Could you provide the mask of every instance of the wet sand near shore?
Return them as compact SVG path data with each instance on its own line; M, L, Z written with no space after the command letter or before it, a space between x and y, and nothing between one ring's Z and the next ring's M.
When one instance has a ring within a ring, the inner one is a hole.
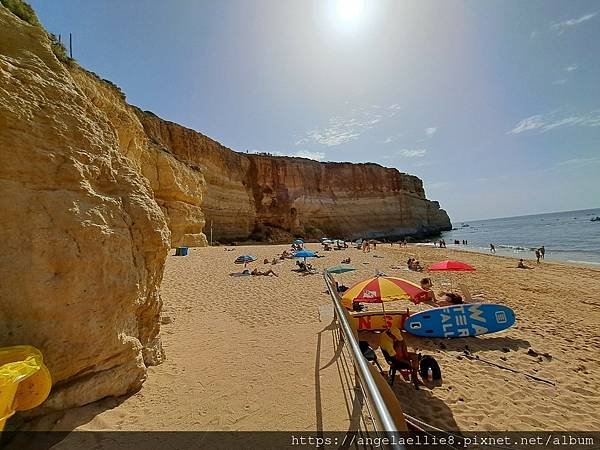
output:
M165 322L161 329L167 358L163 364L149 369L148 379L140 391L125 399L109 399L68 412L47 427L56 429L115 430L348 430L361 420L352 407L354 395L351 365L343 349L336 344L337 331L331 325L331 303L321 275L302 275L293 271L295 260L287 260L275 265L262 263L289 247L264 245L243 247L221 247L190 249L190 256L168 258L162 289ZM394 386L405 412L442 429L460 430L600 430L600 270L558 263L527 261L533 270L517 269L515 258L419 246L402 247L380 244L371 254L352 249L319 253L326 256L309 261L320 271L350 257L357 270L338 277L346 286L374 275L376 271L418 282L424 274L404 270L408 257L415 257L425 266L440 260L455 258L476 266L477 272L451 275L431 274L436 292L463 283L469 286L472 295L483 302L504 304L514 309L518 323L508 331L475 338L449 340L412 338L410 344L421 352L435 356L442 369L444 383L440 388L416 390L399 378ZM274 270L280 277L230 277L241 268L233 264L236 255L251 254L259 259L249 267ZM481 360L470 360L463 355L465 348ZM554 385L526 377L525 373L550 381ZM486 364L482 360L504 366L512 371ZM319 250L319 244L307 244L308 249ZM399 302L389 308L408 306ZM380 305L369 305L369 309L378 310Z

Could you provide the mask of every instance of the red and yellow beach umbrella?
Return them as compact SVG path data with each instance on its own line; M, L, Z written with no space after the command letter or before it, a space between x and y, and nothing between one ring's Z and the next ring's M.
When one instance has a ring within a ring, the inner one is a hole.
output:
M342 303L346 308L351 309L354 302L379 303L401 300L409 300L416 304L429 298L429 293L417 285L401 278L391 277L379 276L362 281L356 284L346 291L342 298Z

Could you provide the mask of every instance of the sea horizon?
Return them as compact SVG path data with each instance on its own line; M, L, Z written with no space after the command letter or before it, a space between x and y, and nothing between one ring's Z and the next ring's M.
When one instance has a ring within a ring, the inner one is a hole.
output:
M520 218L525 217L537 216L576 212L581 212L600 209L600 205L596 207L580 209L566 210L546 212L527 214L516 215L506 216L502 216L487 218L470 219L454 220L451 219L451 223L454 227L455 224L461 224L471 222L477 222L504 219Z
M501 218L453 222L453 230L440 234L449 246L485 253L491 252L489 244L495 245L495 254L533 260L536 261L535 249L545 246L545 259L581 264L600 265L600 224L591 220L600 215L600 208L585 209L526 215ZM437 239L429 239L430 243Z

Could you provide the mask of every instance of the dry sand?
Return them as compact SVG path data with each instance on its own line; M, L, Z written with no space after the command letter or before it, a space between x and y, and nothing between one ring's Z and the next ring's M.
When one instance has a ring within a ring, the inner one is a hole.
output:
M169 257L163 284L164 316L174 321L161 327L167 362L150 369L148 379L139 392L125 399L107 400L67 413L51 426L56 429L116 430L349 430L361 419L352 404L355 396L349 359L344 350L336 344L337 331L331 325L331 304L321 275L304 276L292 271L295 261L287 260L272 267L261 262L281 252L286 246L250 246L228 251L223 247L192 249L187 257ZM368 255L354 249L321 253L327 257L310 260L320 271L350 256L357 271L340 276L347 286L373 275L378 270L417 282L423 275L390 266L404 266L409 256L417 257L424 265L451 258L469 262L477 268L477 273L454 275L453 284L464 282L486 302L503 303L516 310L517 324L505 332L481 337L450 340L413 338L412 344L422 352L434 355L442 367L444 383L440 388L416 390L398 378L394 388L406 412L440 428L458 430L600 430L600 270L547 262L528 270L516 269L517 259L443 249L412 246L404 248L382 244ZM273 268L279 277L229 277L229 273L241 269L232 262L241 253L259 257L250 267ZM466 346L480 358L552 381L555 386L460 356ZM440 290L448 276L434 275L435 291ZM528 355L529 348L552 357ZM318 244L307 244L309 249L318 250Z

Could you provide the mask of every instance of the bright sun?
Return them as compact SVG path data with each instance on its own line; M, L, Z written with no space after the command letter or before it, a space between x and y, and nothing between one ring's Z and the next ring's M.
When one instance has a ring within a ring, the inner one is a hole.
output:
M356 20L361 14L364 8L364 0L337 0L337 13L339 17L344 21L350 22Z

